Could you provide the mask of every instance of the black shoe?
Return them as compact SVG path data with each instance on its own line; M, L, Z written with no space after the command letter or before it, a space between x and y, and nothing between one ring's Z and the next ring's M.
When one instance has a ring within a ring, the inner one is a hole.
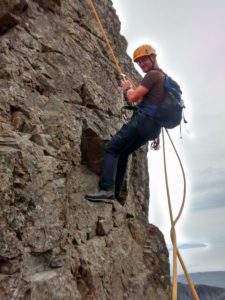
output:
M85 195L85 199L93 202L100 202L113 203L115 199L115 195L113 191L109 191L101 190L100 191L94 194L89 194Z

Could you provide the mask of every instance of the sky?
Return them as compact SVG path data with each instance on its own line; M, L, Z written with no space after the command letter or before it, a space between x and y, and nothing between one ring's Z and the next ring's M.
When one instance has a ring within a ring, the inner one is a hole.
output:
M184 211L176 227L178 244L181 254L189 272L225 271L225 113L225 80L225 0L111 0L121 22L121 34L125 36L128 43L127 53L132 57L133 51L142 44L152 44L157 52L157 59L160 67L181 85L186 108L184 112L189 124L182 124L182 138L180 138L179 128L169 131L175 145L183 163L187 180L187 195ZM170 224L163 168L162 146L159 151L150 150L148 156L150 176L150 204L149 221L159 227L165 237L168 247L170 243ZM167 139L166 146L170 187L174 216L176 216L181 205L183 185L181 173L175 156ZM177 273L183 273L180 265Z

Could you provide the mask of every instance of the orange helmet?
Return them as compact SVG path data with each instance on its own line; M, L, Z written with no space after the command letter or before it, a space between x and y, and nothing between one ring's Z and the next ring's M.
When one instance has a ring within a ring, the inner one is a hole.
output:
M150 45L145 44L140 46L134 51L133 56L133 60L136 61L139 57L148 56L152 54L155 54L156 55L155 49Z

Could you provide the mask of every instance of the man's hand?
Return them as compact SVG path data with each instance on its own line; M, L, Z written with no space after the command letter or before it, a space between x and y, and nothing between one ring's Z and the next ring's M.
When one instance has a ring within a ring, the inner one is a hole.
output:
M140 102L142 100L143 96L147 94L149 90L145 87L140 85L138 87L134 89L130 88L127 90L126 91L126 95L129 102Z
M122 82L122 88L126 91L133 88L131 82L128 80L126 80Z

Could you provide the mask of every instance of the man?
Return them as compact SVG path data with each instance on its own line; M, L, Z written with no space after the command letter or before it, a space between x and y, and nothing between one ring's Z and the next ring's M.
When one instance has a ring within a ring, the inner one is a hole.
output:
M162 101L164 93L163 83L165 76L161 69L159 69L156 58L156 53L154 49L151 45L142 45L135 50L133 56L134 61L139 65L142 70L146 74L138 87L134 89L128 80L123 82L122 86L126 93L126 96L129 102L134 102L138 103L137 108L130 121L121 128L112 138L106 146L104 151L102 171L99 183L99 192L85 195L85 198L90 201L97 202L113 202L119 195L124 179L126 171L129 155L146 143L151 140L155 140L159 136L161 127L151 117L156 109L158 104Z

